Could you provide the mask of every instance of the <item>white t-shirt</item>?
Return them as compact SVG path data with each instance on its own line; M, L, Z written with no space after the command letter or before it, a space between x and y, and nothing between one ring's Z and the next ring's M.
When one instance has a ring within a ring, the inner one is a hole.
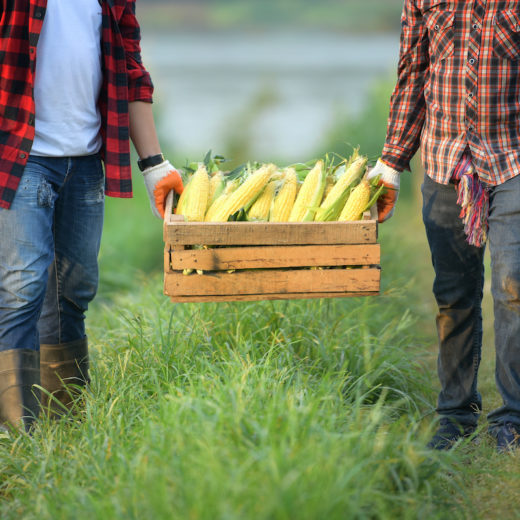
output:
M48 0L46 13L37 47L34 95L35 99L35 138L30 154L53 157L90 155L98 152L101 146L100 126L101 118L97 103L102 83L102 67L101 44L102 8L97 0Z

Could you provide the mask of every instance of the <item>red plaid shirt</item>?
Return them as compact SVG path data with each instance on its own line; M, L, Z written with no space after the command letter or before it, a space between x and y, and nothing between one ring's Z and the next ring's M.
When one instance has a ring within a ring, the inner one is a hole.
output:
M520 173L520 2L513 0L506 1L488 0L405 0L402 18L401 46L398 70L398 81L392 97L386 140L382 157L383 161L400 171L409 168L409 162L420 145L425 172L437 182L447 184L464 150L469 147L476 172L483 182L493 185L499 184Z
M9 208L13 200L32 146L34 135L34 119L35 107L33 94L36 48L46 10L47 0L0 0L0 166L0 207ZM102 119L103 155L105 166L107 195L119 197L132 197L131 179L128 101L152 101L153 86L149 75L142 65L140 54L140 30L135 15L135 0L101 0L102 12L103 85L99 100Z

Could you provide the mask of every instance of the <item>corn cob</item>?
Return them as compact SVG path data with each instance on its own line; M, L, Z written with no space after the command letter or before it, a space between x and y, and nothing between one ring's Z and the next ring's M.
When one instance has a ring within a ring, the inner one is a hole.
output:
M233 179L235 180L226 183L223 192L215 200L211 205L207 211L205 217L205 221L212 221L213 215L223 206L225 201L229 196L239 185L239 179Z
M324 200L326 199L334 187L334 182L331 176L328 176L327 179L326 186L324 192L324 197L323 195Z
M206 211L209 191L209 177L205 166L201 164L189 181L189 192L182 206L182 213L187 221L204 221L204 216Z
M341 221L352 221L361 220L363 213L366 209L370 201L370 196L371 192L370 183L365 179L363 179L350 194L338 220Z
M326 177L327 173L322 160L316 163L314 168L308 173L300 189L289 218L289 222L307 221L314 220L315 213L321 202L326 183Z
M214 201L221 195L224 190L225 186L224 174L220 171L218 171L212 175L209 182L208 209Z
M315 221L333 221L337 219L347 199L349 189L364 175L368 159L365 157L357 157L338 179L334 186L322 203L316 214Z
M272 175L277 169L275 165L265 165L249 176L245 182L239 187L224 201L223 205L212 214L210 221L217 222L226 222L229 217L241 209L251 204L266 186Z
M190 182L188 182L184 187L184 188L178 200L174 213L180 215L184 214L183 213L183 207L187 199L190 186Z
M296 172L294 168L288 168L285 173L285 174L282 186L274 201L269 220L275 222L288 222L290 214L296 198L298 184Z
M248 220L268 221L271 208L279 181L270 181L261 194L252 205L247 214Z

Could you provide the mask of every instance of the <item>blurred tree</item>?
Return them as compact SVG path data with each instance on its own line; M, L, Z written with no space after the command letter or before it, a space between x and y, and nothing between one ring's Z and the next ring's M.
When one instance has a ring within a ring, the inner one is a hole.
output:
M266 28L296 26L303 28L322 29L362 32L371 31L399 31L402 0L326 0L318 2L312 0L139 0L141 14L149 7L157 7L153 16L155 25L159 27L166 26L186 29L192 27L231 29L240 29L256 27Z

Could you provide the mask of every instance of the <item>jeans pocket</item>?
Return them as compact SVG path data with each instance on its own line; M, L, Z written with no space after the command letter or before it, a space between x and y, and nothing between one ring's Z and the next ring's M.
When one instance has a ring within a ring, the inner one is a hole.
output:
M92 156L82 167L80 171L78 171L77 189L79 189L78 198L80 198L85 205L103 204L105 195L104 196L105 179L103 167L101 162L96 156Z
M28 162L25 168L14 199L13 208L20 206L47 208L53 208L57 195L53 185L47 179L39 164Z

